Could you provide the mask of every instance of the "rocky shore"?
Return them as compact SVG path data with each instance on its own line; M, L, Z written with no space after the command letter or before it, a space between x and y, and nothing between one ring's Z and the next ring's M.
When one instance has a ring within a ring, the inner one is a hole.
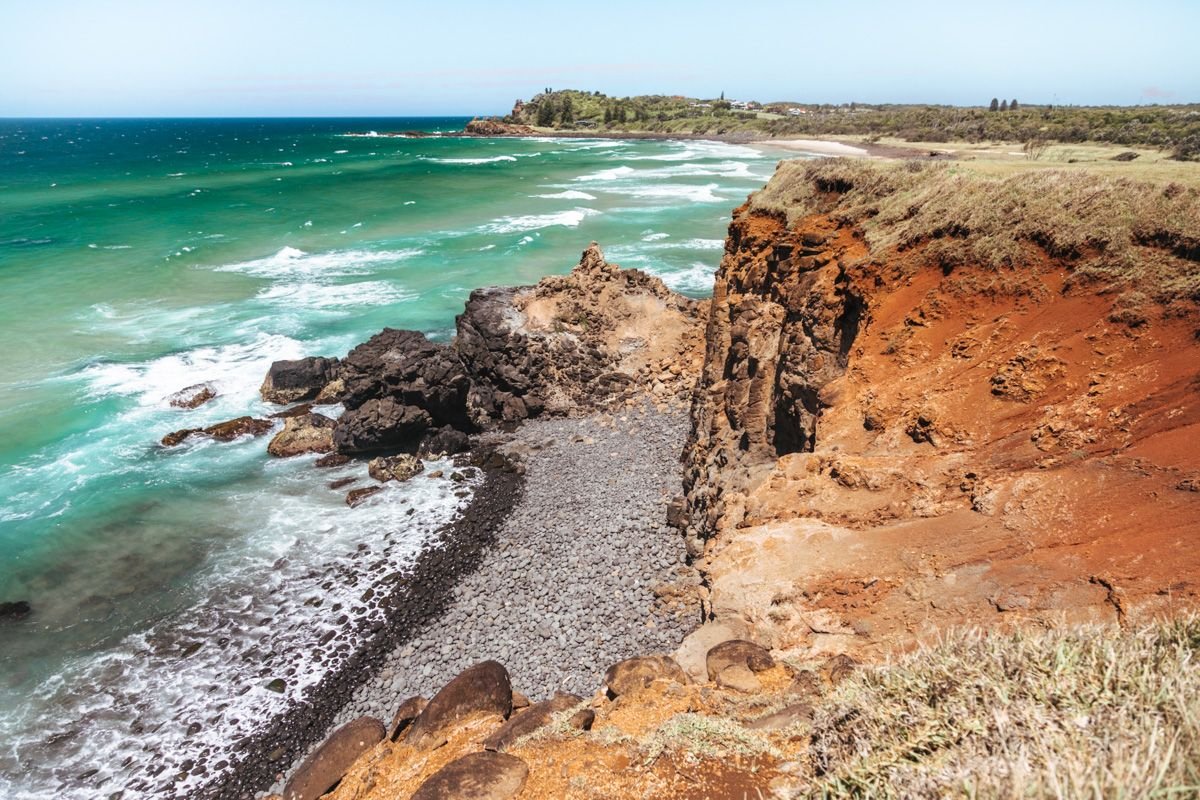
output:
M480 660L492 658L508 666L514 689L534 700L550 699L557 691L589 695L600 682L606 665L644 652L672 652L699 621L700 610L693 591L699 580L688 566L681 536L666 525L667 507L682 478L678 456L687 433L687 415L681 407L664 412L646 406L614 414L526 421L515 433L486 435L483 441L519 464L525 474L521 497L491 535L476 531L475 541L487 543L471 570L448 571L441 583L446 605L397 643L377 671L343 704L330 725L339 726L364 715L390 721L405 698L432 695L448 678ZM291 775L297 763L279 774ZM280 781L271 790L282 792Z

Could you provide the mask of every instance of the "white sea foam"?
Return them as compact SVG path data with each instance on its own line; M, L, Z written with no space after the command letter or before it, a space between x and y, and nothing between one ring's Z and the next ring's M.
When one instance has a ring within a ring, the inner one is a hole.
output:
M268 278L302 277L306 276L331 277L354 275L368 271L378 265L402 261L423 254L421 249L383 250L379 251L357 250L340 250L311 254L290 246L285 246L269 257L215 267L216 271L237 272Z
M668 238L671 236L667 233L660 232L656 233L651 233L642 237L642 242L653 242Z
M344 309L356 307L388 305L415 299L415 294L406 292L386 281L367 281L347 284L336 284L309 282L279 284L263 290L256 296L261 300L280 304L290 309L298 308L308 311L322 311Z
M449 164L477 165L490 163L507 162L515 162L517 158L511 155L500 155L500 156L480 158L430 158L426 160L436 163Z
M606 187L605 191L615 194L646 199L668 198L700 203L719 203L728 202L727 198L719 196L714 192L719 188L717 183L709 183L701 186L680 184L623 185L619 186Z
M482 232L497 234L532 231L557 226L574 228L579 226L586 218L602 213L594 209L583 207L577 207L572 209L555 213L505 217L501 218L481 227Z
M531 197L549 199L563 199L592 201L597 199L595 196L586 192L575 190L566 190L561 192L544 194L533 195Z
M164 407L169 396L183 387L204 382L214 383L219 395L245 400L253 398L270 364L275 360L300 358L305 355L305 346L300 342L285 336L260 334L249 342L197 348L142 362L130 363L104 363L92 365L83 370L82 376L87 382L89 394L95 398L119 395L134 397L141 406Z
M576 177L574 180L579 181L614 181L625 176L632 175L635 171L632 167L622 166L608 169Z

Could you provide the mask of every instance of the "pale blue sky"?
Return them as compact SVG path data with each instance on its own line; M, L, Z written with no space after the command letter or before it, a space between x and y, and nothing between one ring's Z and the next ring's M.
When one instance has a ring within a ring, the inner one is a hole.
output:
M663 0L554 0L445 0L441 2L277 0L0 0L0 116L373 115L503 113L517 97L527 98L542 87L598 89L610 94L677 93L768 101L985 103L993 96L1039 102L1086 104L1200 101L1200 0L957 2L851 0L847 2Z

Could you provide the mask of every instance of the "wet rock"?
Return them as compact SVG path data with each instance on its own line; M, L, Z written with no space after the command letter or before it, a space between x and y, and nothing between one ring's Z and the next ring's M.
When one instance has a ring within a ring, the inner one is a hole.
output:
M379 486L371 486L352 490L346 494L346 504L352 508L356 507L373 495L383 491L383 487Z
M436 694L414 722L408 735L407 742L418 749L427 748L441 741L445 733L466 717L476 713L492 713L507 719L512 711L512 688L507 670L498 662L490 660L474 665L461 673Z
M403 701L395 713L387 731L387 737L389 741L397 741L401 734L405 732L428 704L428 700L419 696L414 696Z
M301 416L312 412L313 403L303 403L269 415L269 419L284 419Z
M336 424L333 419L317 413L308 413L303 415L286 418L283 430L276 434L268 445L268 454L277 457L289 457L307 453L327 453L333 450L333 432Z
M766 649L750 641L736 639L723 642L710 649L706 656L706 667L709 679L716 681L723 672L733 666L740 666L752 673L762 672L774 667L774 660Z
M30 601L12 601L10 602L0 602L0 621L15 620L21 619L32 613L32 607Z
M348 411L339 419L334 430L334 445L339 453L364 453L387 449L402 449L416 445L426 430L434 423L428 412L416 406L402 404L389 397L369 400L359 407Z
M313 399L334 377L334 373L338 363L336 359L320 357L309 357L297 360L285 360L277 361L272 364L260 389L260 395L265 402L284 404Z
M261 436L271 431L275 425L269 420L259 419L248 416L244 416L201 429L185 429L168 434L161 440L163 445L168 447L178 445L192 436L200 435L224 442L231 441L242 436Z
M187 387L169 396L168 401L171 406L186 409L194 409L218 396L215 387L207 382Z
M529 771L528 766L520 759L507 754L495 752L482 752L469 754L449 763L423 783L412 796L411 800L507 800L520 794L524 787Z
M419 455L432 458L453 455L467 451L471 445L467 434L448 426L444 426L426 436L422 441L418 450Z
M330 468L342 466L353 461L349 456L335 452L321 457L314 462L314 466L321 468Z
M268 690L277 693L282 693L286 690L287 684L283 679L277 678L270 681L265 687Z
M356 482L358 478L350 477L346 477L332 481L328 484L329 488L335 490L343 488Z
M514 716L482 742L486 750L503 752L518 740L551 723L556 715L574 708L582 702L581 698L570 694L558 694L553 699L533 704L520 714Z
M395 481L400 482L407 481L424 470L424 463L414 456L405 454L395 456L379 457L371 460L368 465L368 472L370 477L380 482Z
M381 721L370 717L361 717L339 728L314 752L299 767L285 785L283 796L286 800L316 800L327 792L342 779L360 756L385 739L385 730Z
M636 694L658 680L664 680L682 684L688 684L688 678L680 666L670 657L659 655L629 658L613 665L606 671L604 681L610 695L614 697Z

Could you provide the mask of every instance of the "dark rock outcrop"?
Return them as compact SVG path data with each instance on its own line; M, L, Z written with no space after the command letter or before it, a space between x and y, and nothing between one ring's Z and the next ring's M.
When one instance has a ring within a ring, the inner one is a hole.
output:
M467 434L449 426L445 426L426 435L418 449L418 455L427 458L436 458L444 456L454 455L467 451L470 447L470 440Z
M412 406L424 410L432 420L429 426L452 426L461 430L469 429L470 423L466 415L466 399L470 382L462 363L449 345L431 342L420 332L387 328L351 350L340 365L339 378L343 384L341 398L350 409L357 409L373 399L390 398L399 404Z
M273 403L286 404L315 398L328 383L334 379L338 360L321 357L309 357L301 359L276 361L272 364L260 389L260 395L264 401Z
M8 602L0 602L0 621L15 620L21 619L32 613L32 607L29 601L12 601Z
M493 118L474 118L468 122L464 128L464 132L468 135L486 137L511 136L535 136L539 135L538 131L528 125L508 123Z
M333 439L336 450L341 453L365 453L393 449L415 448L423 435L434 422L427 411L416 406L405 405L390 397L367 400L363 405L348 411L339 419L334 430Z
M507 754L485 751L464 756L449 763L423 783L412 796L411 800L507 800L521 794L530 770L521 759Z
M305 760L286 783L283 793L284 800L315 800L330 791L345 775L359 757L368 750L383 741L386 732L381 721L368 717L361 717L342 726L329 736L324 743Z
M379 486L370 486L352 490L346 494L346 504L352 508L356 507L373 495L383 491L383 487Z
M438 692L413 723L406 740L408 744L418 749L426 749L436 745L445 738L445 734L464 718L477 713L492 713L507 719L512 712L512 686L507 670L496 661L484 661L469 668L461 673Z

